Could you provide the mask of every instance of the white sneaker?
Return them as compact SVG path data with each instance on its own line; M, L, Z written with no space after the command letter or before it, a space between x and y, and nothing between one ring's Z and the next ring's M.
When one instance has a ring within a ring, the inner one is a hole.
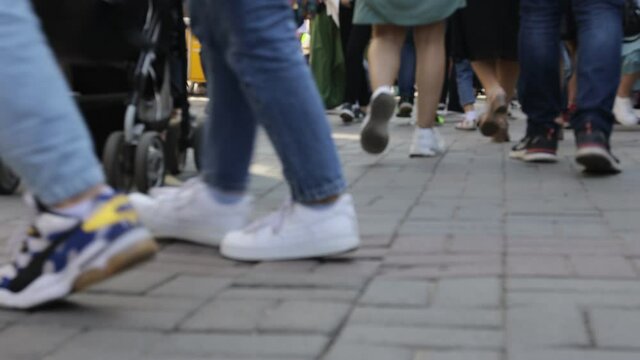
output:
M389 134L388 125L393 115L396 106L396 102L392 88L385 86L378 88L372 95L368 113L362 126L360 137L361 147L367 152L373 154L378 154L383 152L387 147L389 140Z
M416 127L414 131L409 156L412 157L432 157L445 152L446 145L444 139L436 128L422 128Z
M288 202L280 210L257 221L243 230L229 233L221 243L221 254L226 257L237 260L250 261L265 261L286 260L319 257L339 254L356 249L360 243L357 219L352 197L345 193L335 203L324 209L316 209L296 203Z
M627 97L620 97L616 96L613 109L613 113L617 121L621 124L626 126L637 125L639 121L637 116L636 116L632 106L631 99Z
M223 237L229 232L243 228L247 224L252 208L252 198L246 195L240 202L233 204L223 204L216 202L210 194L207 185L198 178L177 188L169 188L160 192L154 192L155 198L143 194L135 193L130 195L130 201L138 212L142 223L151 230L156 237L176 238L211 246L218 246Z

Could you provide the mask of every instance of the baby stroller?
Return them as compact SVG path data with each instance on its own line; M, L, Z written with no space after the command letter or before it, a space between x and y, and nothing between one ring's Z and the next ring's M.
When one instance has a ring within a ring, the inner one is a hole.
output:
M20 182L19 178L15 175L11 169L9 168L0 160L0 195L9 195L14 193L19 186Z
M182 0L32 0L53 49L70 83L75 96L92 132L97 152L101 156L108 183L118 189L128 190L134 185L140 192L163 184L166 172L178 173L184 163L192 131L187 117L171 122L171 116L174 106L171 92L170 55L171 38L175 38L172 11L182 10Z

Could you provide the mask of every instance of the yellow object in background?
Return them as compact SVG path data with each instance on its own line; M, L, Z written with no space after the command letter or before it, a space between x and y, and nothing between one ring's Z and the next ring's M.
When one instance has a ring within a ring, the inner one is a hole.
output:
M197 38L193 35L190 29L186 30L188 53L188 67L187 72L188 82L193 85L198 84L206 83L206 80L202 66L201 59L201 45Z

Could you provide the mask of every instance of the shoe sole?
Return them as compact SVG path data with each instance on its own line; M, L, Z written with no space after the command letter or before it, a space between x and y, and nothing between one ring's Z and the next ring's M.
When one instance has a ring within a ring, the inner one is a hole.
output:
M396 116L406 118L411 117L411 115L413 111L413 107L405 106L400 106L398 110L398 112Z
M79 291L106 279L132 266L151 258L157 251L157 245L150 232L142 227L128 232L108 245L103 240L92 243L79 256L68 263L64 271L57 273L42 275L25 289L19 293L0 292L0 306L17 309L27 309L36 307L64 297L74 292Z
M414 154L409 154L409 158L426 158L433 157L437 156L437 153L433 152L433 153L418 154L412 153Z
M363 128L361 132L360 142L363 149L367 152L373 154L378 154L383 152L387 147L389 140L388 124L393 115L395 107L395 99L392 94L382 93L376 97L370 105L369 120Z
M347 112L341 112L340 115L339 115L342 120L342 122L346 124L351 123L354 121L355 117L355 115Z
M354 251L359 247L360 242L358 237L345 237L341 238L335 238L322 242L319 247L317 243L308 242L310 243L289 247L272 247L247 250L246 248L237 248L227 245L223 242L221 249L221 254L225 257L233 260L253 262L262 261L282 261L330 257Z
M557 155L548 153L525 153L522 158L525 162L536 163L556 163L558 160Z
M500 131L501 127L500 121L497 118L502 116L507 117L508 115L508 106L506 103L505 105L501 105L495 108L491 113L487 115L485 120L480 123L480 131L483 135L487 137L491 137ZM507 119L504 120L507 121Z
M578 150L576 156L576 162L584 167L584 173L601 174L616 174L621 172L622 170L613 157L604 149L597 147L586 147Z
M516 150L518 151L511 150L509 154L509 158L514 159L520 160L524 160L524 155L525 157L526 151L524 150Z

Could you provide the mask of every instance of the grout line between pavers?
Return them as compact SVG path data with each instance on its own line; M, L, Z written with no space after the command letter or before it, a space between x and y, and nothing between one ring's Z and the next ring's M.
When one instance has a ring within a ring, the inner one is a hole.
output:
M358 292L358 295L348 310L347 314L330 337L325 347L320 353L316 359L320 360L326 357L329 352L340 336L358 304L360 299L370 284L382 270L382 265L376 269L376 270L365 282ZM419 204L422 197L428 189L430 184L435 176L437 169L447 154L450 147L458 141L454 140L444 153L437 159L428 177L419 193L400 219L391 235L391 240L388 247L391 247L397 238L403 224L408 220L409 216L415 207ZM349 187L361 180L369 172L372 167L368 166L366 170L349 185ZM375 164L379 163L382 159L386 158L392 151L387 151Z

